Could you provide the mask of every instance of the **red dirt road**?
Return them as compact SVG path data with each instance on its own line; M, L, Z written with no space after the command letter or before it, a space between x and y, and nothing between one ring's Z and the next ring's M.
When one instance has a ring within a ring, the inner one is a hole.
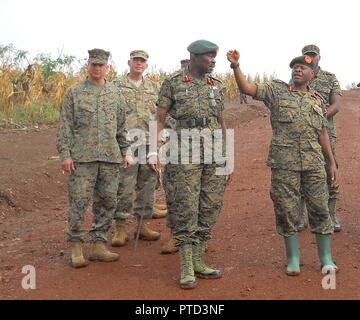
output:
M338 215L343 225L343 231L332 237L333 256L341 270L336 277L336 290L324 290L321 285L323 276L320 272L314 236L307 230L300 234L301 257L302 261L301 276L289 277L284 274L285 258L282 238L276 234L274 214L269 194L270 170L265 164L271 133L267 109L260 104L236 106L226 110L230 126L235 128L235 171L232 184L227 188L223 209L210 241L206 261L224 271L220 280L198 280L198 288L186 292L178 287L179 269L178 255L159 255L163 240L168 238L164 220L151 220L151 227L162 232L161 240L152 243L141 241L135 254L133 239L126 247L113 249L121 255L119 261L112 263L95 262L82 269L70 268L68 245L63 239L68 207L66 177L61 174L59 161L50 157L57 156L55 148L55 135L56 129L52 127L26 131L0 131L0 299L192 299L360 299L360 120L360 90L345 91L342 110L336 117L338 130L338 156L340 164L341 196L338 207ZM21 272L24 265L33 265L36 269L36 290L24 290L20 284L24 276ZM130 221L129 228L132 234L136 224ZM85 223L89 227L91 213ZM86 244L85 253L90 247Z

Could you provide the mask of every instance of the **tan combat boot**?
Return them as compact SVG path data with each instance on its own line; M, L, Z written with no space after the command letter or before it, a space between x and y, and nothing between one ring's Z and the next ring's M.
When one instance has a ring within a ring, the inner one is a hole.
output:
M116 230L113 238L112 239L112 245L113 247L117 247L124 246L129 239L129 237L126 231L125 225L125 221L123 220L116 220L115 225Z
M172 237L169 240L163 244L161 252L163 254L170 254L175 253L180 250L175 245L175 243Z
M165 209L159 209L154 206L152 216L153 219L156 219L165 218L167 214L167 209L163 210Z
M79 268L84 267L88 265L88 261L86 261L83 255L82 248L82 243L80 242L72 242L71 245L71 263L72 267L77 268Z
M155 203L154 206L154 208L161 210L167 210L167 205L165 204L159 203Z
M201 278L208 279L217 279L221 277L221 273L220 270L213 269L209 267L204 263L203 259L204 253L205 255L206 242L204 241L200 241L200 243L195 245L193 245L193 257L192 255L193 261L194 271L196 275L197 276Z
M142 221L142 225L140 227L139 239L141 239L147 241L155 241L159 239L160 237L160 233L150 229L146 223ZM137 233L135 231L135 239L136 237Z
M193 265L192 253L193 249L192 248L192 244L187 244L179 247L180 263L181 270L180 283L180 287L183 289L192 289L196 287L196 282Z
M93 261L98 260L96 261L110 262L115 261L119 259L119 255L116 253L110 252L107 248L104 242L100 241L96 241L96 242L92 244L90 253L89 260Z

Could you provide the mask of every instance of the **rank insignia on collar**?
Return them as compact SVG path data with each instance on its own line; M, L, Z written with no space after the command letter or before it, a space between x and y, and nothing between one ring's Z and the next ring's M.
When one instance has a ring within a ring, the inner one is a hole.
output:
M207 79L207 84L212 85L214 84L214 81L210 78Z
M188 76L186 74L183 78L183 82L190 82L191 80L192 79Z

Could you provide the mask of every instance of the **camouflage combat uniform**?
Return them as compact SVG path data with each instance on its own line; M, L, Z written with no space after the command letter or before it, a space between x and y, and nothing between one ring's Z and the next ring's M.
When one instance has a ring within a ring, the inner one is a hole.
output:
M309 85L310 88L315 91L324 99L323 109L324 113L331 103L330 104L330 100L331 96L336 95L342 96L341 88L337 79L335 75L326 71L319 69L315 76L310 80ZM336 157L336 130L335 121L333 117L327 118L328 124L327 130L329 135L332 152L337 165L338 163ZM327 177L327 181L329 190L329 199L336 199L340 190L338 186L331 187L331 178L329 172L329 160L325 157Z
M114 218L116 220L123 220L129 217L133 213L138 217L142 215L146 219L151 218L153 210L155 188L157 181L157 173L147 164L142 164L138 163L127 169L120 169L120 176L118 194L118 203ZM151 81L145 78L139 88L134 85L127 76L113 82L121 91L127 102L126 115L126 125L129 131L132 129L142 129L146 134L146 140L141 143L147 147L145 158L139 159L142 163L146 163L146 156L149 150L149 121L154 121L155 117L157 93L156 85ZM136 194L134 205L132 202L134 190ZM135 152L135 156L141 156Z
M118 177L120 164L129 144L126 139L125 114L125 102L119 94L119 89L107 82L103 85L95 85L86 80L68 89L66 93L61 111L60 122L57 139L57 147L61 161L68 160L74 160L76 169L74 173L69 177L69 190L70 212L66 234L68 241L84 241L84 232L83 227L84 217L91 198L93 195L93 210L94 214L92 226L90 233L92 241L107 241L107 232L111 225L112 218L116 208L116 197L118 185Z
M222 165L214 163L205 164L202 156L199 164L191 164L191 150L188 164L180 164L170 163L165 166L164 185L168 210L167 223L172 230L173 237L177 246L196 243L209 240L211 236L211 230L217 220L222 204L226 177L222 175L215 175L215 169ZM187 68L172 75L163 82L157 103L158 107L166 109L172 118L176 119L176 129L178 136L179 160L181 156L181 143L180 130L191 128L203 129L207 128L212 132L216 129L222 129L217 119L224 107L223 96L224 87L218 79L208 75L203 80L192 79ZM215 105L211 104L211 95L216 101ZM199 148L203 151L204 146L202 141Z
M278 233L286 237L293 235L297 232L300 192L301 187L308 205L310 227L312 232L320 234L328 234L334 232L328 209L328 195L324 165L324 159L320 145L318 141L322 128L328 124L323 116L320 99L315 93L295 91L283 81L276 80L257 85L257 92L254 98L264 101L271 112L271 123L273 132L267 164L272 168L271 189L270 194L274 204L277 229Z

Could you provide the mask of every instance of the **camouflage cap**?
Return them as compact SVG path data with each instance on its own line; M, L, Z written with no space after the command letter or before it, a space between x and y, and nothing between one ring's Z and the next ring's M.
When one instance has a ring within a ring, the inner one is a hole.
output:
M102 49L91 49L93 50L88 50L89 55L89 59L88 61L89 63L98 64L107 64L110 54L111 53Z
M205 40L199 40L192 42L187 48L187 49L190 53L197 54L202 54L209 53L215 51L216 51L220 48L217 45L209 41Z
M320 48L313 44L309 44L311 45L306 45L302 50L302 54L304 55L308 53L314 53L318 55L320 54Z
M137 58L141 58L145 60L148 60L149 56L147 52L143 50L134 50L130 52L130 59Z
M313 69L315 68L314 59L311 57L307 55L303 55L295 58L290 62L290 68L294 68L292 67L296 64L300 64L305 65Z

